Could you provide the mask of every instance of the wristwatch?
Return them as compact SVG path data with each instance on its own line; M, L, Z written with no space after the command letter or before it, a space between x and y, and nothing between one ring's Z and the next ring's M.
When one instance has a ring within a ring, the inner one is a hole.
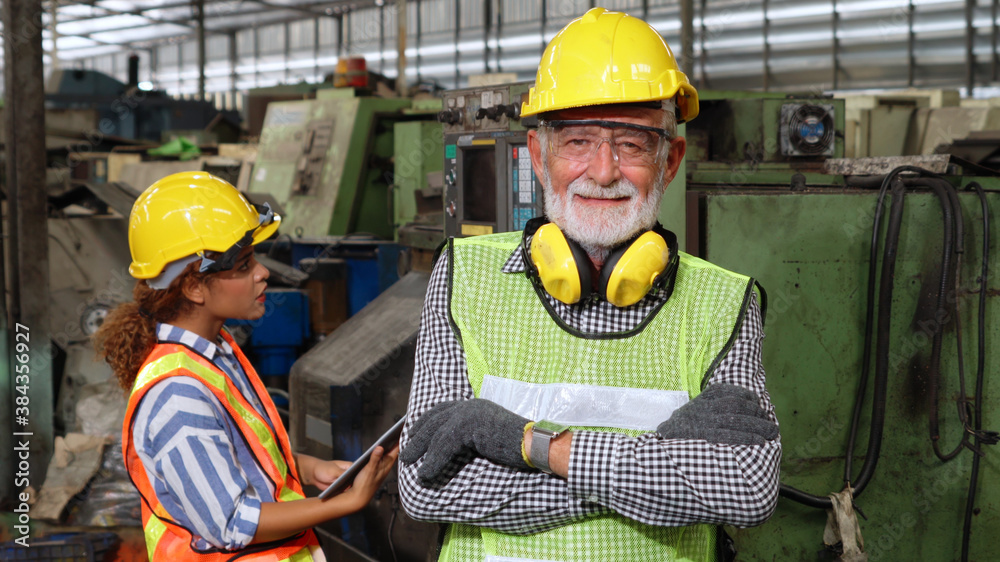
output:
M549 447L551 442L570 427L543 420L535 423L532 428L532 440L529 454L529 458L532 464L544 473L551 474L552 471L549 465Z

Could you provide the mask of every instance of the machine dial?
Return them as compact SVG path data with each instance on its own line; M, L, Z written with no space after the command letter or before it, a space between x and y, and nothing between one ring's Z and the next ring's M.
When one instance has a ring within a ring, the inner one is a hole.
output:
M80 320L81 329L85 336L90 336L96 333L107 317L111 309L109 305L102 303L90 304L85 308Z

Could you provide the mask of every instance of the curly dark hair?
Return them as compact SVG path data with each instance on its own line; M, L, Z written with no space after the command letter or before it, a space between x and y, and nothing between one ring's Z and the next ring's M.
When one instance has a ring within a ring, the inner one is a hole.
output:
M198 272L198 262L194 262L187 267L182 274L172 281L167 289L158 290L150 288L144 279L137 281L133 291L133 301L117 306L108 316L92 339L99 358L103 358L111 367L120 385L126 393L130 392L140 369L156 343L155 322L171 322L181 315L193 309L194 304L185 297L183 287L188 283L212 283L213 274Z

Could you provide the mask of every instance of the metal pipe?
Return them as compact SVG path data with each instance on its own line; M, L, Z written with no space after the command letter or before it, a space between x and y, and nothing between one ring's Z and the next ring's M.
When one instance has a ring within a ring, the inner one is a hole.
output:
M492 0L484 0L483 5L483 52L484 73L488 74L491 72L490 61L490 55L489 38L492 26Z
M762 0L763 26L762 32L763 36L763 89L765 92L769 90L769 77L770 73L769 66L770 51L769 38L769 33L770 21L768 16L769 0Z
M914 23L915 9L912 0L910 0L908 4L908 82L908 87L913 87L915 82L915 40Z
M234 31L228 35L229 42L228 49L230 68L230 93L232 106L227 109L235 109L238 92L237 84L239 76L237 70L238 60L237 33Z
M496 53L496 72L502 72L502 65L501 61L502 57L502 50L500 41L503 36L502 27L503 29L503 1L497 3L497 8L496 12L497 16L496 31L497 42Z
M381 54L385 52L385 39L384 16L384 5L378 7L379 23L379 51L380 55L379 68L380 73L384 74L384 66L385 60L383 55Z
M198 99L205 102L205 77L206 55L205 22L204 0L195 0L197 31L198 65Z
M344 15L340 15L338 18L338 23L337 30L338 28L337 39L337 53L338 57L344 56L345 40L344 42L345 30Z
M699 87L708 87L708 80L706 68L707 60L706 44L707 28L705 18L707 0L701 0L700 5L700 19L701 23L700 30L700 42L701 50L699 59L701 71L701 75L699 81Z
M407 28L408 6L407 0L397 0L396 5L398 10L397 19L398 26L397 41L397 66L396 93L401 97L405 97L407 93L406 68L406 55L405 53L408 29Z
M547 0L542 0L540 4L540 30L541 48L540 53L543 54L547 44L545 40L545 32L547 24L547 18L548 4Z
M283 27L284 37L283 53L284 63L284 81L287 83L290 77L289 67L291 46L290 43L290 22L285 22Z
M975 66L974 43L975 32L974 21L974 11L976 0L966 0L965 5L966 29L965 39L966 59L966 96L972 98L975 81Z
M422 59L420 49L421 51L422 37L422 21L420 0L416 0L416 49L415 48L416 56L416 68L417 82L421 83L421 71Z
M177 56L177 63L178 71L180 68L183 63L183 43L179 42L176 44ZM183 72L177 71L177 89L181 91L183 84L183 79L182 81Z
M993 0L991 7L991 25L992 29L991 38L991 74L993 82L998 80L998 67L1000 67L1000 57L998 57L998 34L1000 34L1000 28L997 23L998 13L998 4L1000 4L1000 0Z
M460 87L459 58L460 54L459 47L461 20L461 2L455 2L454 45L454 87L456 88Z
M52 48L50 52L51 70L58 70L60 66L58 51L58 42L59 36L57 27L59 2L53 1L50 4L50 31L52 43Z
M139 85L139 73L140 57L135 53L131 53L128 57L128 81L127 83L130 87Z
M693 76L694 66L694 0L681 0L680 5L681 27L681 67L683 72L689 76Z
M839 26L839 15L837 9L837 4L836 0L831 0L832 12L831 22L832 26L832 88L836 90L839 86L839 40L837 34L837 30Z

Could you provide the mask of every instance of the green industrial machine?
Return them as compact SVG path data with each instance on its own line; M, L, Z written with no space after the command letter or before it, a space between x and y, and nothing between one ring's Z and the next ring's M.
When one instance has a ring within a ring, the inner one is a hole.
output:
M780 423L783 448L781 483L821 498L844 489L846 452L863 365L872 230L881 177L824 174L824 160L840 152L842 134L838 100L815 99L804 103L834 106L832 146L812 155L781 153L782 104L803 102L766 94L743 94L729 98L708 93L700 117L689 125L688 248L715 264L758 278L768 294L763 357L768 389ZM1000 356L989 349L1000 325L994 262L986 291L985 338L985 383L982 395L975 396L980 323L978 313L984 235L980 199L966 187L975 179L986 189L992 244L997 240L996 209L1000 208L1000 179L946 175L945 180L957 188L965 236L957 281L953 281L945 308L937 308L943 248L943 209L938 197L910 176L903 202L889 326L884 424L880 455L870 480L854 501L868 560L959 560L974 452L964 449L946 463L935 456L929 431L931 412L938 411L941 450L952 451L964 433L955 407L959 392L959 356L964 358L965 393L981 412L983 429L1000 429L1000 390L990 376L1000 368ZM742 560L837 560L836 547L823 547L828 512L792 500L787 487L771 520L756 529L731 529ZM994 560L993 534L1000 524L1000 450L982 445L977 494L971 508L970 560ZM872 420L874 367L858 421L850 478L855 486L866 457ZM933 332L943 330L939 378L933 376ZM889 196L880 226L887 231ZM960 309L956 325L953 303ZM961 324L961 351L956 341Z
M345 235L356 232L370 233L385 239L394 239L394 219L390 213L389 187L393 174L393 125L398 122L419 119L420 115L403 112L413 104L409 99L356 97L353 89L326 89L317 91L315 100L274 102L268 105L249 192L271 194L285 213L283 232L299 236Z
M434 251L444 239L443 175L444 149L442 126L438 121L420 121L396 122L394 126L395 147L393 160L394 170L392 208L396 241L410 249L411 268L429 271ZM413 111L431 110L436 114L441 108L441 99L414 101Z
M862 363L871 224L877 197L871 190L828 189L793 192L779 189L761 192L717 191L703 193L704 256L718 265L756 277L767 290L769 301L763 359L769 389L779 419L783 441L782 482L819 496L841 491L844 455ZM965 451L947 464L934 457L928 432L928 377L926 364L931 351L928 320L934 314L927 295L933 294L941 251L941 210L933 193L906 194L892 315L886 421L880 459L870 485L855 502L868 519L859 521L870 560L957 560L973 452ZM816 560L828 514L783 498L774 517L762 527L735 532L739 549L748 560ZM960 196L966 221L966 250L958 289L968 394L972 394L976 361L978 284L981 249L980 202L972 193ZM1000 464L997 451L987 448L980 473L970 552L973 560L990 560L994 530L1000 527ZM962 435L954 404L958 372L954 322L945 326L940 407L943 447L950 449ZM995 381L987 379L982 408L985 428L1000 428L1000 395ZM1000 319L996 303L998 280L989 280L986 327L988 340L995 340ZM852 476L856 477L867 445L872 393L869 388ZM987 352L986 374L1000 370L1000 355ZM990 209L1000 208L1000 192L988 191Z
M801 173L803 182L811 185L825 184L842 185L842 179L822 174L823 162L829 158L841 158L844 154L844 100L818 96L814 93L791 95L775 93L719 91L702 91L699 100L701 111L688 127L687 138L688 144L687 159L690 179L693 183L726 186L755 184L778 184L790 181L790 174Z

